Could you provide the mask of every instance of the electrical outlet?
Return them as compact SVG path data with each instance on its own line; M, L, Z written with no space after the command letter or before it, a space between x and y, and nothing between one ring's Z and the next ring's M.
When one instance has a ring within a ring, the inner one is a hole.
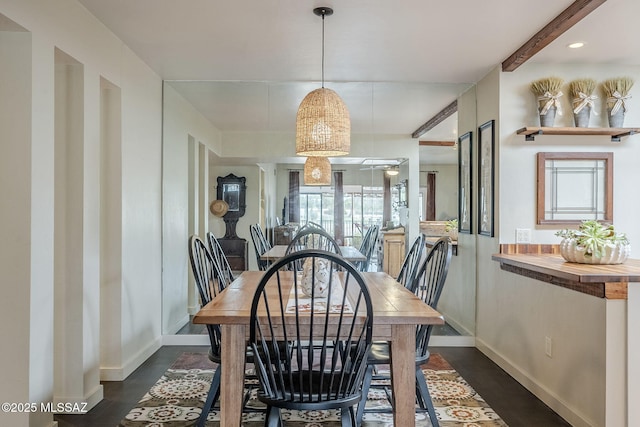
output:
M516 243L531 243L531 229L527 229L517 228L516 231Z
M550 358L552 358L552 338L547 336L546 338L545 336L545 354Z

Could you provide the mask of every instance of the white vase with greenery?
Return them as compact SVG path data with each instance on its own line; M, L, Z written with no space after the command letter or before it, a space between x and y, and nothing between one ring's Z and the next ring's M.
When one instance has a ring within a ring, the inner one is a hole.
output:
M581 223L577 230L569 229L559 230L556 235L563 238L560 244L560 252L564 259L570 262L588 264L619 264L624 262L628 257L631 250L629 241L625 234L616 232L613 225L603 223L593 220L588 220Z

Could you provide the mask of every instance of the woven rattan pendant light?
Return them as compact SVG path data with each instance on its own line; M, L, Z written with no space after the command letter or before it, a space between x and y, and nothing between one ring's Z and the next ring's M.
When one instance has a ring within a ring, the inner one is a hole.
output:
M324 87L324 17L333 14L333 9L326 7L314 8L314 13L322 18L322 87L311 92L302 100L297 113L296 124L296 154L303 156L341 156L349 154L350 148L350 118L348 109L338 94L334 91Z
M316 156L312 157L308 157L304 165L304 185L321 186L327 186L331 185L331 165L329 159L326 157L321 157Z

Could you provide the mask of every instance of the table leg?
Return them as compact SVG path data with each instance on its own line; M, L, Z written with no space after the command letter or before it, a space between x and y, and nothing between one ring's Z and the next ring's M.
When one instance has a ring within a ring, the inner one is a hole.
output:
M220 404L221 409L220 418L220 427L237 427L241 425L242 409L243 404L245 357L246 350L245 331L245 325L221 325L221 340L223 344L221 354L221 363L222 375L221 373Z
M392 325L392 331L391 352L392 358L391 373L392 387L394 398L394 426L415 427L415 403L416 399L415 380L415 325Z

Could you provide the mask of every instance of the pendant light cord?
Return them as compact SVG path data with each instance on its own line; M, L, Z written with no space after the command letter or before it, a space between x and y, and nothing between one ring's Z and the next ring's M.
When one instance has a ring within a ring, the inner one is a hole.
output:
M323 10L322 17L322 60L321 73L322 83L321 87L324 88L324 66L325 46L325 13Z

